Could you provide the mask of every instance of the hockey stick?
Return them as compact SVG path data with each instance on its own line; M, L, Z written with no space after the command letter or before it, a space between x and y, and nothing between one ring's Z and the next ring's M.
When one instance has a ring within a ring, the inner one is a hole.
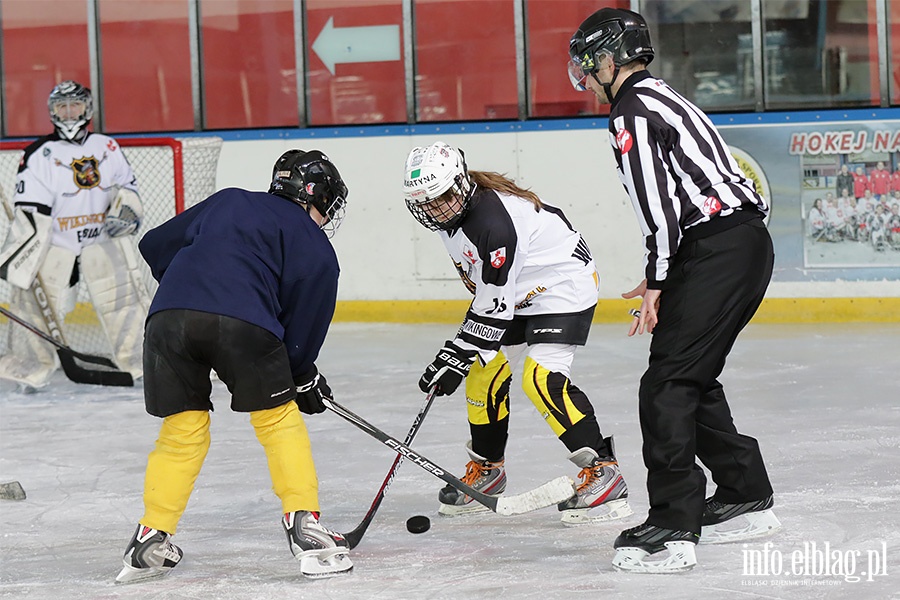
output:
M512 496L489 496L475 489L448 473L442 468L420 454L413 451L406 445L373 426L357 415L326 397L323 401L326 407L378 440L393 451L403 456L422 468L496 513L506 516L525 513L563 502L575 494L574 482L567 475L557 478L527 492Z
M114 362L105 357L86 354L75 351L30 323L22 319L1 306L0 313L57 347L57 352L63 370L69 379L77 383L129 387L134 385L133 379L130 373L118 370ZM97 365L107 369L92 369L89 365ZM54 321L50 331L59 330ZM77 363L76 359L88 364L88 366L82 366Z
M343 535L352 550L359 544L388 490L403 460L403 455L398 453L393 463L364 518L353 530ZM412 442L433 402L437 386L433 386L427 394L423 405L416 417L403 443L408 446Z

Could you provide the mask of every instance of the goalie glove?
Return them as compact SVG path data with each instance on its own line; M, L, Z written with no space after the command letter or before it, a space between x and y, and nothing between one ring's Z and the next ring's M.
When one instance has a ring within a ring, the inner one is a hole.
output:
M464 350L453 341L448 340L437 354L434 361L427 366L419 381L419 387L425 393L429 392L432 386L437 386L436 396L450 395L455 391L462 381L468 374L477 355L475 351Z
M119 188L116 196L108 209L105 221L107 234L112 238L133 234L138 230L143 216L143 210L142 203L137 193L127 188Z
M328 386L325 377L318 372L314 364L309 372L294 379L297 394L296 401L300 412L307 414L317 414L325 411L326 407L322 401L324 398L333 399L332 389Z
M22 289L28 289L43 264L51 246L50 242L52 233L52 218L35 211L28 211L16 206L6 240L0 250L0 278Z

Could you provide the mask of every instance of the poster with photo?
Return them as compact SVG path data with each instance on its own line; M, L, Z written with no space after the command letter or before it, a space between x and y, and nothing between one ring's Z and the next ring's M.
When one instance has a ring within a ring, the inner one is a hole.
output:
M790 125L719 126L741 167L770 201L772 208L768 223L775 244L776 264L775 281L816 281L900 279L900 121L858 121L854 122Z

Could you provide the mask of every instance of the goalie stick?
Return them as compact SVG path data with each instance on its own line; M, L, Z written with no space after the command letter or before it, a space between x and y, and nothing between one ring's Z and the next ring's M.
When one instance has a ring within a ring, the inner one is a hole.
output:
M525 513L557 504L566 500L576 493L573 480L566 476L559 477L529 491L517 495L496 497L487 495L471 487L425 457L413 451L409 447L370 424L357 415L330 399L326 398L322 400L326 407L378 440L393 451L401 455L425 470L498 514L506 516Z
M70 380L77 383L129 387L134 385L132 376L129 372L119 371L113 360L103 357L77 352L41 330L34 325L22 319L0 305L0 313L57 347L57 351L63 371ZM91 368L91 364L107 368L103 369ZM49 329L58 331L54 320L53 326ZM89 365L82 366L75 361L80 361Z
M353 530L343 535L352 550L359 544L374 516L381 504L404 458L403 454L398 453L393 463L364 518ZM437 387L432 386L425 398L424 404L418 413L403 443L408 446L412 442L433 402Z

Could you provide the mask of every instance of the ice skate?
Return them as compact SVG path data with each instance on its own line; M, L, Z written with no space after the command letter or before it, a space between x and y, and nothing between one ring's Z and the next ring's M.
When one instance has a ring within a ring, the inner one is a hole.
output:
M579 475L581 482L576 490L576 494L558 506L558 510L562 512L561 521L567 525L580 525L615 520L631 515L633 512L627 501L627 486L620 472L615 458L611 456L601 458L595 450L585 447L570 454L569 459L582 469ZM606 440L612 454L612 440L608 437Z
M308 578L323 578L347 573L352 570L353 565L349 557L349 544L341 535L322 526L318 521L318 513L305 511L295 511L284 515L282 523L286 533L291 551L300 564L301 573Z
M612 562L615 569L628 572L660 574L676 573L691 570L696 564L695 546L698 540L697 534L688 532L665 529L645 523L636 527L624 530L615 541L616 554Z
M781 524L772 509L774 496L770 495L765 499L753 502L741 503L725 503L717 501L712 497L707 499L703 515L700 544L715 544L742 541L768 536L781 529Z
M495 462L489 461L471 450L471 441L466 444L466 449L471 459L466 466L466 473L463 477L462 481L477 490L486 494L495 496L501 494L505 491L507 481L503 458ZM478 502L474 502L471 497L448 485L441 489L439 493L439 499L440 503L439 514L447 516L455 516L489 511L489 509Z
M120 583L131 583L165 575L181 561L183 554L182 550L170 542L170 534L139 524L130 542L123 558L124 567L116 577L115 582Z

